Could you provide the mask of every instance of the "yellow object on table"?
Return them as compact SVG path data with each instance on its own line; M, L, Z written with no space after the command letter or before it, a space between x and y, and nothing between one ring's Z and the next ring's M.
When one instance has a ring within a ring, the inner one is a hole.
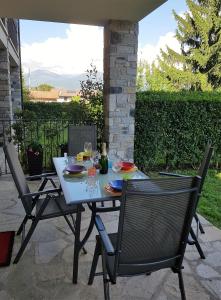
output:
M76 159L77 157L77 161L83 161L83 157L85 153L86 152L80 152L79 154L78 152Z

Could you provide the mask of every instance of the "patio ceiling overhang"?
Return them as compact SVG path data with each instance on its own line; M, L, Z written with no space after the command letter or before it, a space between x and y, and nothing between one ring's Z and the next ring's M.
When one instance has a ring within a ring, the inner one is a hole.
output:
M24 0L8 0L0 2L1 12L0 10L1 17L8 17L22 19L29 19L43 21L48 21L70 23L80 24L97 25L103 26L109 20L125 20L135 22L137 22L153 11L168 0L61 0L40 0L36 1Z

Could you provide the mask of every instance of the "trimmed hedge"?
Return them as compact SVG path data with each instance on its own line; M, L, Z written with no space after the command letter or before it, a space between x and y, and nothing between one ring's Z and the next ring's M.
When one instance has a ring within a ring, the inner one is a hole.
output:
M24 102L24 110L32 111L36 114L37 118L44 119L61 119L82 120L89 118L89 114L87 110L83 109L85 108L77 102L61 103L49 103L33 102L28 101Z
M191 166L196 167L200 164L206 143L211 140L214 145L215 150L213 158L213 163L217 165L221 163L221 93L207 92L182 92L178 93L160 92L138 92L137 97L135 116L135 160L139 167L146 169L159 169L173 167ZM65 103L42 103L24 102L24 109L35 113L38 119L76 120L82 122L89 122L97 124L99 129L99 139L101 142L103 130L103 119L102 110L92 106L89 108L77 102Z
M213 159L213 161L216 165L221 162L221 93L207 93L187 92L177 93L155 92L139 92L137 96L135 115L135 159L137 164L145 169L150 169L162 167L181 167L185 165L196 167L200 164L205 147L208 141L212 141L215 149Z

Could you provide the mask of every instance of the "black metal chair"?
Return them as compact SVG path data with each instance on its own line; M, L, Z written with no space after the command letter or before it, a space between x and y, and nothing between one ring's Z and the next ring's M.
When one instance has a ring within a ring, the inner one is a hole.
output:
M129 180L124 182L122 195L118 229L118 233L110 234L107 233L99 215L97 215L95 220L97 229L99 234L96 238L96 245L91 269L88 284L92 284L95 275L103 275L104 293L105 299L110 299L109 292L109 283L115 284L118 276L130 276L142 274L150 275L151 272L166 268L171 268L173 272L178 274L179 280L179 284L182 300L186 299L182 274L182 263L193 216L195 212L195 208L197 201L198 191L200 184L200 177L188 177L184 178L175 178L135 180ZM96 273L96 268L100 254L102 257L102 273Z
M211 158L213 153L213 148L212 146L209 142L206 147L203 160L198 170L197 175L201 177L202 178L201 180L198 197L196 205L196 209L201 195L206 176L208 171ZM195 245L199 253L201 258L204 260L205 256L201 247L198 241L198 232L200 229L200 232L204 234L205 232L197 214L195 210L194 218L196 222L197 228L197 230L196 235L192 228L191 229L190 234L192 238L192 240L189 239L189 244ZM158 174L162 175L176 177L187 177L184 175L174 173L162 172L161 172Z
M15 258L14 263L17 263L22 255L37 225L39 221L52 218L63 216L74 235L75 234L73 214L77 213L78 209L84 211L83 206L77 208L76 205L67 206L65 202L64 198L61 193L62 192L60 188L56 188L56 186L51 178L46 176L48 175L43 173L43 180L37 192L30 192L25 176L20 163L18 157L15 147L12 142L7 143L9 144L4 145L3 149L13 178L20 198L22 202L26 215L21 224L16 234L19 235L22 233L22 243L20 248ZM25 236L25 226L28 220L31 220L32 223L30 229ZM45 187L48 181L48 180L52 182L53 188L45 190ZM68 218L68 214L72 217L73 226ZM41 175L37 175L38 177Z
M82 125L84 126L69 125L68 132L68 154L71 155L75 155L78 153L83 151L85 142L91 142L92 144L92 149L96 150L97 148L97 129L96 125ZM101 213L104 212L109 212L119 210L119 206L117 205L116 204L116 200L112 200L112 205L108 207L104 207L104 202L101 202L101 206L96 205L96 211ZM88 206L91 210L95 210L94 206L92 209L92 204L89 203Z
M92 143L92 147L95 151L97 148L97 133L96 125L87 125L89 126L83 125L84 126L69 125L68 130L68 154L71 155L75 155L78 153L83 151L85 142L90 142Z

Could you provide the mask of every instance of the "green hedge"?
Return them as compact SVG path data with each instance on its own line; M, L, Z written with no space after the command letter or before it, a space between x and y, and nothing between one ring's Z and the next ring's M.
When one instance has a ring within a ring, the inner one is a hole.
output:
M24 102L24 110L26 110L31 111L35 113L37 118L44 119L62 119L60 118L67 119L80 120L89 118L89 113L85 108L84 106L77 102L61 103L48 103L34 102L26 101L28 102Z
M182 167L182 165L192 165L194 168L198 166L202 158L206 143L211 140L214 145L215 149L213 161L216 165L221 162L221 94L217 93L208 93L186 92L179 93L151 92L142 92L137 94L137 98L135 114L135 159L137 164L147 169L152 169L158 167Z

